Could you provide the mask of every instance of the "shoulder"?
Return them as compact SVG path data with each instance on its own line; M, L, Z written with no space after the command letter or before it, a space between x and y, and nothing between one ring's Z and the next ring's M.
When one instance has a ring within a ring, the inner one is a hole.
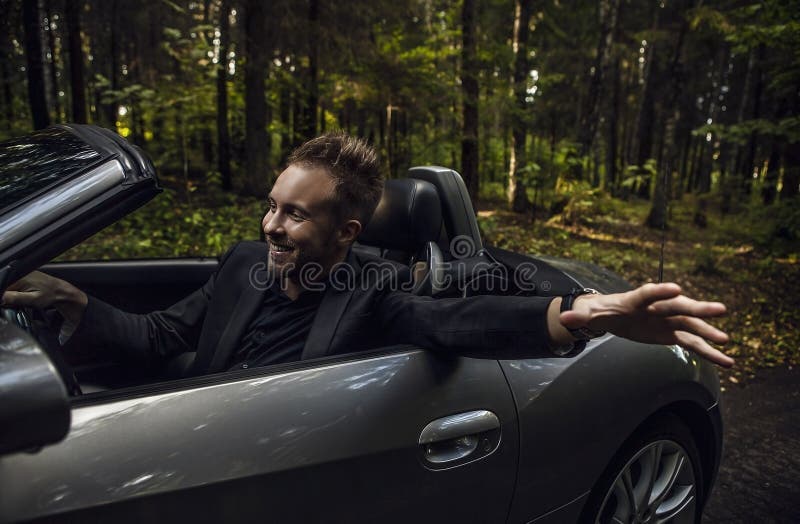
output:
M227 268L232 266L237 267L244 265L252 265L260 262L266 264L268 255L268 248L266 243L257 241L242 241L231 247L220 259L219 269Z
M400 286L411 281L411 272L409 267L401 263L386 259L374 254L353 250L348 258L348 262L352 264L360 282L365 285L369 286L381 283L385 286L388 285Z

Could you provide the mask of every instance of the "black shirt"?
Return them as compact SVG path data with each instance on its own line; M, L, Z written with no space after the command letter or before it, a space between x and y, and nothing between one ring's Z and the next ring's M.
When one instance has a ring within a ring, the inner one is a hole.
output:
M283 293L276 282L265 293L261 308L250 323L242 340L241 346L232 357L229 367L230 370L288 362L300 360L304 346L320 303L325 292L306 290L300 294L296 300L292 300Z

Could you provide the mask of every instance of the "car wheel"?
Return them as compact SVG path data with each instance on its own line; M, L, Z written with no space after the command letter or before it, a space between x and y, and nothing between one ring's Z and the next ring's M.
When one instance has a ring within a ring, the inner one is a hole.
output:
M591 493L582 515L581 522L638 524L653 523L695 523L700 521L703 505L703 473L698 450L690 431L677 416L667 414L654 419L639 430L626 442L598 481Z

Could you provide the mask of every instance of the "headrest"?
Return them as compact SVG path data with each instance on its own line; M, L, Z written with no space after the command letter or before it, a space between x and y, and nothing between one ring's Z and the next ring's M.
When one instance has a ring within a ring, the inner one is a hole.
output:
M386 180L382 197L370 221L357 240L360 244L407 251L415 251L429 241L436 241L439 237L442 225L442 212L439 197L434 185L425 180L409 179Z

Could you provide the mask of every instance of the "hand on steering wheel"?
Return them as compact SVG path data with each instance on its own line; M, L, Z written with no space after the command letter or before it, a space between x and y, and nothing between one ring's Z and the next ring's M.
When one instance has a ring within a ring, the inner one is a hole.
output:
M44 314L41 320L35 320L35 313L27 308L15 308L1 307L0 316L30 334L39 344L48 356L58 372L70 396L82 395L82 391L75 375L60 349L57 339L58 335L47 331L47 322Z

